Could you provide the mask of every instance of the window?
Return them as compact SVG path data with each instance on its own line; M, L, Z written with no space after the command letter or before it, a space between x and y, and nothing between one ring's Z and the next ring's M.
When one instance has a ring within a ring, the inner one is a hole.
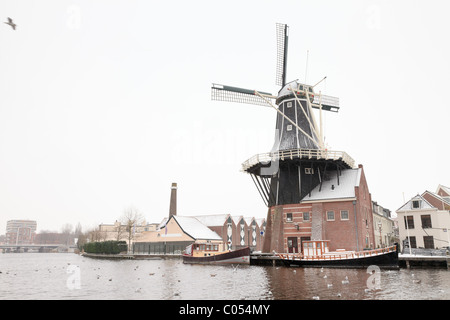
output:
M292 131L292 125L287 125L287 131Z
M411 236L410 238L409 236L411 248L417 248L416 242L416 238L415 236Z
M413 216L405 216L404 221L405 219L405 228L408 229L414 229L414 223Z
M292 102L287 102L287 108L291 108L292 106Z
M312 168L305 168L305 174L314 174L314 169Z
M419 209L421 206L421 200L413 200L412 203L412 208L415 209Z
M340 212L341 216L341 220L349 220L349 214L347 210L341 210Z
M309 221L310 219L310 213L308 212L304 212L303 215L303 221Z
M424 244L424 248L429 249L434 249L434 243L433 236L424 236L423 238Z
M335 220L334 211L327 211L327 220L329 221L333 221Z
M286 213L286 221L288 222L292 222L293 220L292 213Z
M422 228L432 228L431 217L431 215L421 215Z

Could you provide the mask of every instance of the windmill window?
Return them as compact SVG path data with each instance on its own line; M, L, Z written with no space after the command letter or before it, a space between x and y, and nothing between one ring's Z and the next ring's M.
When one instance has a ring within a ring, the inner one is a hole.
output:
M292 125L287 125L287 131L292 131Z
M312 168L305 168L305 174L314 174L314 169Z
M292 106L292 102L287 102L287 108L291 108Z

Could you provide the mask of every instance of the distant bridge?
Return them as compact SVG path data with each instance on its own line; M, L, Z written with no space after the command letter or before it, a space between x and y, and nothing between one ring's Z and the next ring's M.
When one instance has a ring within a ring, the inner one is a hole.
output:
M0 249L1 249L8 252L15 251L20 251L22 248L25 252L30 249L34 249L43 250L47 249L68 248L77 248L77 246L76 245L56 244L2 244L4 245L0 245Z

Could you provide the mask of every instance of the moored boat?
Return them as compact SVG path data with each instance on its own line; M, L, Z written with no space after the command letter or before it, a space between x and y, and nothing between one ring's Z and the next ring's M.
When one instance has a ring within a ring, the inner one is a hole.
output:
M232 250L220 250L220 245L216 244L200 243L195 243L187 246L185 252L183 255L183 263L192 264L250 264L250 248L248 247L231 251Z
M303 253L290 253L278 254L278 255L286 266L313 267L330 267L353 268L360 268L367 267L371 265L375 265L381 268L398 268L398 251L396 245L379 249L359 251L360 252L340 250L332 252L328 251L328 241L324 240L317 241L305 241Z

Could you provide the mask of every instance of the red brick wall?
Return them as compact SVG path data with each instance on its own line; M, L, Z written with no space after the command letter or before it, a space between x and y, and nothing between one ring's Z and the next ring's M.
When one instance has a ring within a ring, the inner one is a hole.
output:
M301 237L311 237L312 240L330 240L330 250L342 249L351 250L357 250L361 251L365 248L374 248L375 239L374 236L371 195L369 191L365 175L361 165L361 175L359 187L355 187L356 204L353 204L354 199L316 203L302 203L271 207L266 220L267 224L264 242L263 252L270 252L274 250L277 252L288 252L288 246L287 242L289 237L297 237L298 248L301 250ZM334 211L334 221L327 220L327 211ZM304 212L310 212L310 221L304 221L303 217ZM348 219L341 219L341 211L348 211ZM287 221L287 213L292 213L292 221ZM357 228L355 228L355 209L356 211L356 220ZM319 221L313 220L313 210L315 219L322 219ZM314 237L321 237L321 239L314 239Z
M323 221L323 240L330 240L330 250L334 251L337 249L356 250L356 238L355 225L353 200L349 201L345 201L327 202L323 203L322 219ZM327 220L327 214L330 210L334 212L334 220ZM348 211L348 219L341 219L341 211Z

